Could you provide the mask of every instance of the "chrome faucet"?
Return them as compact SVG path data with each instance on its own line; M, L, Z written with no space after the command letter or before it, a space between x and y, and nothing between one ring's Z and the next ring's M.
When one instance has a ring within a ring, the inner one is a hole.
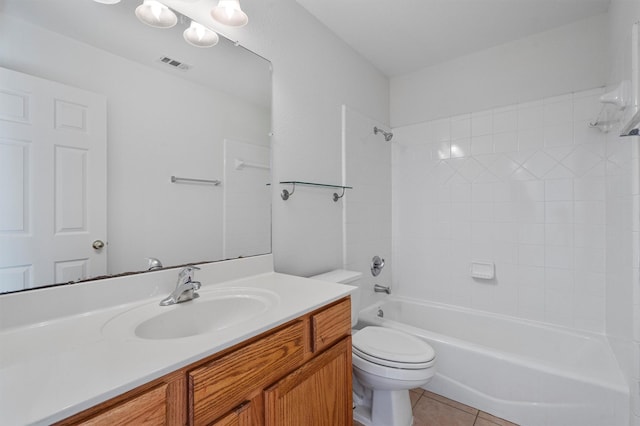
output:
M174 291L160 302L160 306L166 306L184 302L200 297L196 292L201 286L200 282L192 280L195 270L199 270L200 268L193 266L188 266L180 271L176 287Z
M389 286L384 286L377 284L375 284L374 287L374 292L378 293L382 293L391 294L391 290Z

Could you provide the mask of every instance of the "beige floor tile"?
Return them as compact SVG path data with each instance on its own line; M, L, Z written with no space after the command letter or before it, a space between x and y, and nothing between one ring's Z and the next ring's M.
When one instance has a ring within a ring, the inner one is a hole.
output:
M476 415L458 409L431 398L422 397L417 403L413 410L414 418L414 426L473 426Z
M410 390L410 396L413 409L414 421L414 426L518 426L516 424L471 407L419 388ZM361 423L354 421L354 426L363 426Z
M494 423L489 421L489 420L481 418L477 418L474 424L474 426L498 426Z
M425 390L421 388L415 388L410 390L411 392L415 392L421 395L425 392Z
M450 406L461 410L474 415L474 416L478 414L479 410L469 406L450 399L444 397L440 395L425 390L423 396L431 398Z
M411 406L414 407L415 407L416 404L421 397L421 394L413 391L413 390L409 392L411 402Z
M518 426L516 424L490 414L482 411L480 411L478 415L478 419L481 419L486 420L490 422L489 425L508 426ZM476 424L478 424L477 421Z

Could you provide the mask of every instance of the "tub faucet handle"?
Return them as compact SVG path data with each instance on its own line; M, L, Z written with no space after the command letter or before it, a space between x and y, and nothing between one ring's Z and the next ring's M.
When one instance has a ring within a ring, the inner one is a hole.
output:
M374 277L378 276L381 272L385 265L385 263L384 259L376 255L372 258L371 267L371 272Z

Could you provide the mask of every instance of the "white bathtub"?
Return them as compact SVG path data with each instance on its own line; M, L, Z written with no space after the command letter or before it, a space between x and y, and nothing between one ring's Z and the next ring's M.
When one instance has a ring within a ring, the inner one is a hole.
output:
M394 296L361 311L359 315L359 325L376 325L403 330L427 341L436 351L436 375L425 388L434 392L522 425L577 426L627 426L629 422L629 391L606 339L601 335L577 332L559 327L430 302L418 302ZM379 308L384 313L382 319L377 315Z

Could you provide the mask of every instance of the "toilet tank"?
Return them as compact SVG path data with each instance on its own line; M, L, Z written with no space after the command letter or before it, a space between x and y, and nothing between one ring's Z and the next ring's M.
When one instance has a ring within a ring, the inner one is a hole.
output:
M360 279L364 275L360 272L342 269L337 269L331 271L309 277L309 278L328 282L346 284L351 284ZM358 319L359 303L359 287L352 293L351 308L351 312L352 328L356 325Z

